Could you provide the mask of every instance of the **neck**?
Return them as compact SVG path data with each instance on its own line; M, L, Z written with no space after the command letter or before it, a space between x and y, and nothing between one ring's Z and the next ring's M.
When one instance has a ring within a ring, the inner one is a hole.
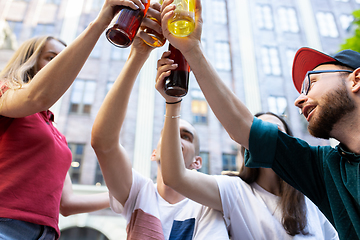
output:
M332 131L331 132L331 137L335 138L337 140L343 145L345 146L347 151L360 155L360 127L357 121L358 121L360 114L356 115L358 116L350 116L339 121L339 123L335 124Z
M162 178L161 172L158 168L157 183L157 189L161 197L166 201L171 204L176 204L186 198L171 188L165 185Z
M279 178L273 170L269 168L260 168L260 173L258 178L256 182L257 184L267 191L277 196L281 195L280 194L280 189Z

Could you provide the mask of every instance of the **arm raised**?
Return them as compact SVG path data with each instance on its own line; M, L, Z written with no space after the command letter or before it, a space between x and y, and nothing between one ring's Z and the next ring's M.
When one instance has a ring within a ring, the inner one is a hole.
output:
M201 157L196 155L196 145L195 140L196 136L195 132L191 132L192 128L187 129L180 125L179 121L181 103L181 99L168 96L164 93L164 80L177 66L173 64L173 60L167 58L170 53L166 51L158 62L158 69L156 87L160 94L164 97L166 102L172 104L166 104L166 110L164 126L161 138L161 148L160 157L161 171L164 183L183 195L193 200L218 210L222 211L221 201L217 183L214 177L189 169L197 169L201 167ZM185 153L187 160L185 165L184 157ZM188 153L192 154L190 158Z
M128 198L132 183L132 166L125 150L119 143L120 132L125 118L127 107L132 89L138 74L153 48L146 45L140 37L145 37L145 33L140 30L132 44L129 56L121 72L106 97L97 115L93 126L91 142L92 146L96 153L106 184L112 194L123 206ZM142 23L146 26L151 27L152 22L145 21ZM152 9L150 12L157 10Z
M167 21L173 16L174 6L171 4L173 0L165 0L162 6L162 25L164 36L177 48L182 52L189 64L195 76L197 81L207 100L212 110L232 139L247 148L251 125L253 120L253 116L247 108L229 88L224 84L215 70L205 56L202 50L201 45L202 17L201 19L201 0L196 0L196 12L195 10L196 26L194 32L187 37L177 37L172 35L167 28Z
M48 109L61 97L74 81L94 47L100 36L109 24L114 16L115 12L114 7L118 5L124 5L136 9L136 4L141 4L141 0L106 0L96 19L67 47L63 50L59 49L61 52L56 52L51 61L39 71L35 75L33 79L28 83L23 85L20 89L8 89L0 99L0 115L16 118L24 117Z

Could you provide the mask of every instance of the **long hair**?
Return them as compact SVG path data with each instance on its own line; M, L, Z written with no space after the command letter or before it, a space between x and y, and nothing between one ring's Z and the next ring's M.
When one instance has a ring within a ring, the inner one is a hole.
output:
M280 199L279 206L282 211L282 224L284 228L289 235L294 236L298 234L308 235L309 233L305 230L307 224L306 209L305 197L302 193L294 188L278 177L278 182L280 186ZM260 168L249 168L245 166L243 161L240 171L238 176L244 181L249 184L255 182L258 178L260 172ZM258 117L265 114L274 116L280 120L283 124L288 135L293 136L291 130L289 126L284 119L275 114L270 112L264 113L258 113L254 116ZM241 153L244 157L245 148L241 146Z
M45 45L49 40L54 39L66 46L64 42L54 37L50 36L43 36L39 37L32 38L24 42L15 52L4 68L0 73L0 81L8 87L13 89L20 88L24 84L28 83L34 77L38 70L37 68L37 64L39 56Z

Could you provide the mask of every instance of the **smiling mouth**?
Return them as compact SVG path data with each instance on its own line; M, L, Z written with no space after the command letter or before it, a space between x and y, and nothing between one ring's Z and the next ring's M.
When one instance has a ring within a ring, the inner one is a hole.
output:
M316 107L317 106L311 106L309 107L305 107L303 110L304 117L308 120L306 121L309 121L309 117L313 111Z

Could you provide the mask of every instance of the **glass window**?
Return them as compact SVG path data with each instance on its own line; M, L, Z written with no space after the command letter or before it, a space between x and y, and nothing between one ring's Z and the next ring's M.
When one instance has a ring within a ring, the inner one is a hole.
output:
M59 5L61 2L61 0L46 0L46 3L50 4L54 4Z
M292 49L286 49L286 50L285 54L286 52L287 67L288 67L290 76L292 75L292 68L293 62L296 52L296 50Z
M215 66L217 70L230 71L231 69L231 65L230 46L229 44L230 43L221 41L222 42L216 42L215 45L215 60L216 64Z
M223 171L235 171L237 170L236 161L236 154L224 154L226 153L222 154Z
M90 55L90 57L95 58L100 58L101 56L103 41L99 40L94 47Z
M279 55L277 48L273 47L262 47L261 51L263 67L265 74L269 75L273 75L277 76L281 75L281 69Z
M55 27L53 24L38 24L34 27L32 35L33 37L37 36L46 35L53 35Z
M93 101L94 101L95 95L96 82L94 81L88 81L76 79L72 87L71 103L70 110L71 113L84 114L90 114Z
M214 22L220 24L227 24L227 17L226 2L223 0L213 0L212 2L213 8L213 12Z
M321 36L335 38L339 36L339 34L336 26L335 21L333 14L328 12L329 13L323 12L319 12L316 14L316 18L318 23Z
M209 152L200 152L200 155L202 159L202 167L198 170L203 173L207 174L211 173L209 171L210 168L209 163Z
M287 101L285 97L273 96L269 96L268 99L269 111L281 116L282 115L284 115L287 107Z
M280 23L282 31L287 32L291 32L295 33L299 32L299 27L298 25L296 13L294 8L290 8L281 7L278 11Z
M100 10L103 5L104 1L105 0L92 0L92 9L97 11Z
M353 21L354 21L354 17L351 15L346 15L344 14L339 17L341 18L339 18L342 29L347 30L349 30Z
M273 19L273 18L270 6L268 5L258 5L257 4L256 9L257 25L259 29L264 29L271 30L274 28Z
M80 183L81 173L81 167L84 155L84 150L85 144L69 143L68 145L72 153L72 161L71 166L69 170L69 173L73 184L78 184Z
M103 175L99 164L97 160L96 162L96 166L95 177L94 185L99 186L105 186L105 183Z
M23 22L21 21L7 21L8 24L13 34L15 34L16 38L18 39L20 36L22 30Z
M192 101L191 104L191 109L193 117L193 123L207 124L208 118L208 108L207 103L204 96L200 90L201 89L195 89L191 90Z
M121 60L126 61L130 52L131 47L125 48L120 48L113 46L112 45L111 55L111 59L114 60L118 61Z

